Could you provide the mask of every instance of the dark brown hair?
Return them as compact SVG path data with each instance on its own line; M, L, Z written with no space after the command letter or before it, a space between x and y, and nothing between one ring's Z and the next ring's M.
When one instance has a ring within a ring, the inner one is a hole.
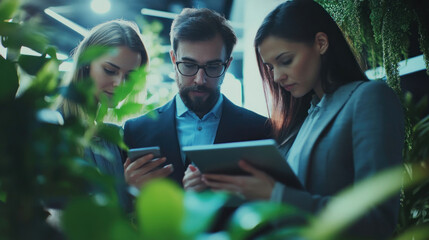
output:
M218 13L209 9L204 8L200 9L189 8L185 8L174 20L171 27L170 35L170 39L174 52L176 52L180 41L203 41L213 39L218 34L220 34L226 47L226 56L230 57L234 46L235 46L237 39L231 27L225 18Z
M347 83L354 81L369 81L361 69L351 49L338 26L328 13L317 3L311 0L293 0L282 3L271 12L266 17L257 32L254 43L259 68L264 84L264 90L267 102L271 102L271 119L273 126L275 136L280 140L286 136L294 129L300 125L307 115L307 111L310 105L312 91L301 98L295 98L287 91L282 88L279 84L274 82L269 70L264 64L259 53L258 48L267 37L272 36L282 38L288 41L308 44L310 46L314 44L316 34L321 31L328 36L329 46L326 52L321 57L321 74L322 87L325 93L332 93L339 87Z

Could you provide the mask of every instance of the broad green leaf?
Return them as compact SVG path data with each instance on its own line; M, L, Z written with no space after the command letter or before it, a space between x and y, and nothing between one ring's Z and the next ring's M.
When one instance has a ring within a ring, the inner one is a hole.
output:
M0 3L0 21L3 21L12 18L14 14L17 10L20 4L20 1L18 0L2 0Z
M108 112L109 100L104 94L100 94L99 97L99 101L100 99L101 104L97 104L99 105L98 110L96 114L96 119L94 120L98 123L102 123L104 118Z
M36 75L49 60L49 59L46 58L42 56L36 56L24 55L20 55L18 61L18 63L23 70L27 73L31 75Z
M183 222L183 233L186 235L187 239L194 239L198 235L208 230L217 214L220 208L224 205L228 198L228 195L221 193L206 192L198 193L190 191L186 191L185 194L184 205L185 203L185 218Z
M53 91L58 85L59 83L58 79L59 75L59 64L57 60L52 59L47 62L37 74L30 87L44 93L49 93Z
M234 214L232 218L228 228L231 238L235 240L247 239L254 233L262 227L268 223L272 222L281 218L286 218L289 216L295 216L301 213L296 209L287 205L278 204L267 202L254 202L245 204L238 208Z
M18 77L16 69L13 63L7 60L5 60L1 55L0 57L0 72L2 76L1 79L0 96L0 101L3 101L7 99L14 99L16 93L19 85L18 81Z
M43 33L43 29L39 26L30 22L20 24L12 22L0 22L0 35L4 37L2 37L2 43L4 47L9 48L19 49L23 46L29 47L35 51L41 53L45 51L46 46L48 42L47 37Z
M142 189L137 199L136 206L138 221L142 235L142 239L153 240L163 240L182 239L182 233L181 228L185 213L184 204L184 194L182 189L169 179L156 179L146 184Z
M106 54L113 54L111 55L117 54L118 50L115 48L103 46L90 46L81 54L78 60L78 66L82 66L90 63L94 60Z
M140 92L144 89L146 81L146 76L147 74L145 66L141 66L130 74L128 80L123 84L122 84L115 89L115 92L113 98L113 105L115 106L120 102L122 101L131 94L136 94Z
M64 230L68 239L73 240L87 240L102 239L106 240L111 239L118 239L118 230L122 231L123 236L127 236L135 238L136 235L131 227L126 227L127 223L122 215L119 208L115 206L105 205L102 198L97 199L97 195L92 198L89 197L76 199L70 202L64 211L62 219Z
M123 141L123 132L121 128L115 125L109 124L103 124L101 123L97 125L97 136L101 138L116 144L117 145L124 149L128 149Z
M131 114L140 113L143 108L143 104L136 103L132 102L126 102L128 103L124 103L120 108L117 108L113 109L113 110L115 114L118 118L120 120L127 116Z
M390 197L394 194L399 192L402 187L408 187L417 183L429 177L429 172L425 172L416 168L413 173L414 179L403 182L403 167L396 167L384 171L370 178L368 178L343 191L330 201L323 211L322 210L318 216L309 226L304 233L305 238L310 239L332 239L344 230L360 217L370 210L375 205L379 204Z
M51 46L52 47L48 47L45 51L44 55L49 55L52 59L56 59L57 61L57 50L56 48Z
M411 240L409 239L416 240L425 240L429 239L429 224L427 223L419 226L415 226L408 229L403 233L402 233L394 239L397 240Z

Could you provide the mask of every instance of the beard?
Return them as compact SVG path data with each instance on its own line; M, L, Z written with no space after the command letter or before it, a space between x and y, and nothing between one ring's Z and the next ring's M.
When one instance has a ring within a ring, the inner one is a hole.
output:
M205 115L207 113L211 110L216 103L220 95L220 87L215 88L217 89L211 89L204 86L199 85L197 86L184 87L182 86L179 90L179 92L180 96L187 108L195 113L201 113ZM203 91L209 93L209 95L207 99L206 100L202 97L198 97L190 98L189 93L191 91Z

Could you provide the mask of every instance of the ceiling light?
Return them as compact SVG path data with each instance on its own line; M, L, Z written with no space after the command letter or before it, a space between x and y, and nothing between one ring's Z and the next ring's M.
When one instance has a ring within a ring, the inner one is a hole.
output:
M94 12L99 14L103 14L108 12L110 10L111 6L111 4L109 0L93 0L91 3L91 7Z
M88 30L77 24L66 18L55 12L51 9L48 8L44 10L45 13L63 24L75 31L83 36L86 36L88 32Z
M146 8L142 8L144 9L141 9L141 14L151 16L165 18L170 19L174 19L178 14L173 13L169 12L162 11L156 10Z

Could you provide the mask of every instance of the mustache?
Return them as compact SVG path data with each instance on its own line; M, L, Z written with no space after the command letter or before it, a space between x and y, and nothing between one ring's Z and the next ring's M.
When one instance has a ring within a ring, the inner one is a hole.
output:
M209 92L212 90L208 88L209 87L198 85L194 86L191 86L183 88L185 89L183 90L187 92L192 91L200 91Z

